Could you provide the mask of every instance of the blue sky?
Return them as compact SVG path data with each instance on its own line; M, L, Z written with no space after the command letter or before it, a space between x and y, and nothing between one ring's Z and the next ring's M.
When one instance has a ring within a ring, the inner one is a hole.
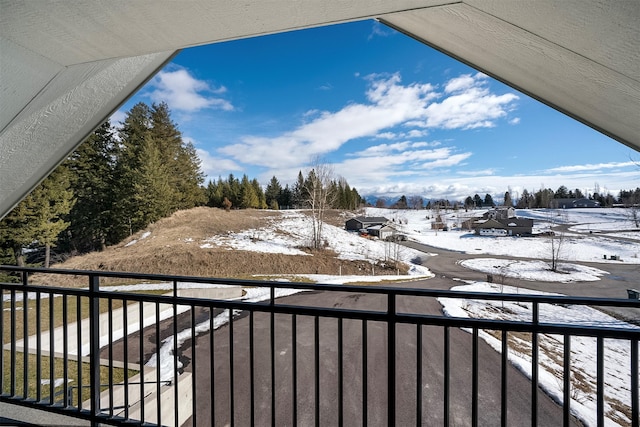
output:
M532 192L542 187L556 189L561 185L592 193L596 188L616 194L621 189L631 189L640 185L640 154L489 77L375 21L365 21L214 44L184 50L111 118L116 126L135 102L167 102L184 137L194 143L208 179L246 174L266 185L273 174L284 184L294 182L300 169L305 172L315 160L331 165L336 176L342 176L363 195L398 197L403 194L435 198L463 199L469 195L489 193L499 198L509 189L516 197L525 188Z

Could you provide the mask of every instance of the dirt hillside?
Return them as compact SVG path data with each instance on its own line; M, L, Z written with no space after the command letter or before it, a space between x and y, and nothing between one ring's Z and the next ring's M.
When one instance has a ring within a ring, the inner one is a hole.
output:
M371 268L365 262L339 260L331 250L313 252L312 256L259 253L216 246L201 248L202 241L226 234L264 226L270 217L279 216L279 212L260 210L238 210L229 212L217 208L199 207L190 210L178 211L170 217L163 219L116 245L109 247L104 251L73 257L62 263L55 265L51 268L132 272L217 277L252 278L256 275L313 273L320 274L336 274L340 271L346 275L367 274ZM334 225L343 224L344 216L343 212L330 212L328 221ZM65 283L53 283L47 278L47 282L56 285L64 285L68 283L65 277Z

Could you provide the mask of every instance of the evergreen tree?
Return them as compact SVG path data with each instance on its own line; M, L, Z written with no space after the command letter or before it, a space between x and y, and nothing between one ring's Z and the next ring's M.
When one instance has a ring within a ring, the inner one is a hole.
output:
M259 199L257 195L253 186L249 180L246 174L244 174L240 184L240 208L244 209L253 208L259 208Z
M173 185L170 168L164 161L159 148L149 134L141 147L141 154L145 160L132 174L134 186L133 209L131 218L133 230L139 230L154 222L171 214L176 208L174 203L177 198L177 190Z
M292 202L296 208L305 208L305 180L301 170L299 171L296 183L294 185L292 192Z
M210 207L222 207L222 203L224 198L222 184L222 179L220 178L218 182L212 181L210 180L205 190L206 198L207 200L206 205Z
M407 199L405 195L402 195L399 199L395 204L394 207L397 209L407 209L408 207Z
M554 194L553 197L555 199L560 199L571 198L569 194L569 192L566 186L562 185L557 190Z
M73 193L70 188L69 176L67 168L63 166L55 170L7 215L0 223L0 246L5 250L11 251L17 265L24 266L23 248L32 243L36 242L41 246L45 246L45 267L48 267L50 249L56 242L59 234L67 228L69 224L63 219L69 212L73 203Z
M292 206L293 202L293 195L291 189L290 190L288 183L281 192L279 197L277 201L279 209L285 208L289 208Z
M265 192L265 196L266 202L269 207L273 209L273 204L275 201L275 206L280 206L279 200L280 200L283 191L281 186L276 176L273 176L270 181L266 188Z
M533 207L535 200L533 196L527 191L529 190L524 189L520 198L517 203L516 207L522 209L528 209Z
M256 207L260 209L266 209L267 207L266 198L263 190L261 186L256 178L255 177L252 181L251 179L251 184L258 199L258 204Z
M241 207L241 189L240 180L234 177L234 176L231 172L228 177L227 181L223 189L224 197L227 197L234 207Z
M59 166L35 189L31 195L35 206L33 220L35 221L36 233L34 237L40 245L44 245L45 249L45 254L44 267L48 268L50 264L50 248L55 245L61 232L67 229L70 223L62 219L68 215L74 203L73 196L73 192L70 187L69 170L64 166Z
M465 209L469 209L474 207L474 201L472 197L468 195L464 202Z
M494 203L491 195L487 193L485 196L483 204L488 207L494 207L495 205L495 203Z
M24 266L23 248L29 244L34 240L36 233L36 225L33 220L35 204L31 195L28 195L10 212L0 221L0 244L3 250L12 255L16 265L20 266Z
M473 200L474 203L476 208L480 208L483 206L483 202L481 198L478 194L475 194Z
M70 223L69 231L62 240L67 250L77 250L83 252L95 250L103 250L107 244L117 243L111 239L111 231L116 220L112 208L116 203L115 192L119 185L114 179L115 157L116 144L113 135L113 130L110 123L106 121L75 150L64 163L70 172L71 185L76 201L71 210L67 219Z
M204 177L200 169L200 160L193 145L189 142L185 143L177 126L171 119L167 103L152 104L149 116L151 125L149 131L158 148L159 154L170 174L170 186L176 190L173 200L166 201L171 204L171 211L182 209L188 209L200 205L205 202L200 186L203 181Z
M145 103L138 103L131 108L122 124L119 133L119 143L115 150L116 160L113 175L115 186L114 200L118 200L113 206L113 221L110 240L117 242L146 225L143 219L144 215L138 212L140 199L136 193L142 186L136 184L136 179L140 177L138 172L145 160L143 150L149 146L151 119L151 111Z
M510 192L508 191L506 192L505 192L503 205L508 207L512 207L513 205L513 203Z

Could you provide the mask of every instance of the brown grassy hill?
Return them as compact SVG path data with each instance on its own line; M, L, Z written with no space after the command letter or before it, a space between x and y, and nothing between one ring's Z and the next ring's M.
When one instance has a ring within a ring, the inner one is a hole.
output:
M237 210L228 212L217 208L200 207L188 210L179 211L139 232L117 245L112 246L103 251L73 257L51 268L114 271L216 277L252 278L256 275L279 274L337 274L341 270L342 274L353 275L369 272L370 268L364 262L339 260L331 250L313 252L311 256L261 253L239 250L230 250L224 247L200 248L203 240L233 232L263 227L273 218L277 218L281 214L277 211L255 210ZM331 212L329 222L335 224L343 224L344 216L339 212ZM48 277L46 282L57 286L68 284L68 278L56 283ZM35 275L32 281L37 282Z

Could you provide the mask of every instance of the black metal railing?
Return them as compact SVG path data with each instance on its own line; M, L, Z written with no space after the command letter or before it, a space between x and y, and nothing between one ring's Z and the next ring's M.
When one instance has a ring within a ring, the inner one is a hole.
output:
M3 350L0 354L0 401L86 419L93 425L440 425L579 425L592 417L593 425L604 426L608 416L621 425L639 426L639 328L542 320L540 307L631 307L640 310L640 301L492 293L467 293L399 287L327 285L88 271L57 270L0 266L0 271L18 273L21 283L0 283ZM442 315L441 298L525 304L530 315L528 319L463 318ZM609 343L622 343L629 353L615 386L625 390L626 398L608 401ZM582 350L571 345L584 337L593 339L596 358L592 381L572 372ZM180 283L237 286L237 299L225 299L215 294L180 296ZM104 284L104 280L168 283L168 294L116 291ZM561 392L557 396L544 389L541 377L550 375L540 366L550 357L561 367L555 374ZM85 288L47 286L48 276L81 277ZM548 352L541 338L551 337L563 344ZM487 333L497 342L492 349L484 338ZM250 299L263 288L266 297ZM585 408L593 407L593 414L585 414ZM292 296L279 300L283 292ZM516 356L520 363L509 362Z

